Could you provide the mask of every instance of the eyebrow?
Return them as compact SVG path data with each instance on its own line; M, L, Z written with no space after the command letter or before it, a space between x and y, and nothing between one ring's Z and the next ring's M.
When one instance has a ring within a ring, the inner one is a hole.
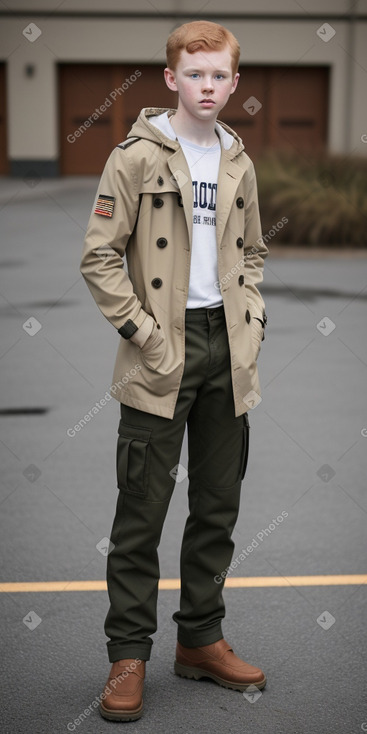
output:
M183 69L183 71L187 72L189 71L193 72L202 71L202 69L195 67L188 67ZM212 72L214 73L230 73L231 70L229 69L217 69Z

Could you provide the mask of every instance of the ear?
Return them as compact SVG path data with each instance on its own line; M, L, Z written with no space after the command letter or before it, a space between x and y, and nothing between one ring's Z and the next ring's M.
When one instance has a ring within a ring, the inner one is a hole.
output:
M240 76L239 72L237 72L234 77L230 94L233 94L237 87Z
M169 68L168 67L164 69L164 77L167 87L172 91L177 91L177 86L175 72Z

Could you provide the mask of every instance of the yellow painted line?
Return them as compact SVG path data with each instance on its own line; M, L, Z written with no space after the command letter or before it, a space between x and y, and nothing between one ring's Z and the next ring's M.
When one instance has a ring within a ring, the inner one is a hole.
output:
M247 578L239 577L226 578L225 586L234 588L243 587L275 587L298 586L321 586L344 585L358 585L367 583L367 575L326 575L304 576L274 577L252 577Z
M226 588L256 588L302 586L326 586L359 585L367 583L367 575L353 574L355 575L324 575L277 577L227 577L225 583ZM52 592L75 591L107 591L106 581L62 581L40 582L0 583L0 592L12 593L17 592ZM180 589L180 579L160 579L159 584L159 589L166 590Z

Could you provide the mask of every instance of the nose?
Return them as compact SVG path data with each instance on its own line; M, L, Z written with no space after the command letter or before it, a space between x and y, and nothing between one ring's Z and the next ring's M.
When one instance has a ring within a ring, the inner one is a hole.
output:
M212 91L214 87L213 86L213 82L210 76L203 78L203 91Z

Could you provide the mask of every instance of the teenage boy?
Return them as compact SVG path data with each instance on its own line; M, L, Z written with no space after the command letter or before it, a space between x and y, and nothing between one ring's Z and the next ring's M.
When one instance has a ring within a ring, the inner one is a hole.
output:
M222 686L243 691L252 684L261 690L267 681L263 672L238 658L223 636L221 623L225 613L221 587L235 547L231 537L238 515L242 481L246 471L249 441L248 410L260 400L257 360L266 322L264 302L257 288L263 277L263 262L269 251L262 242L254 167L236 133L216 118L238 85L239 44L226 27L199 20L177 28L168 38L165 80L170 90L178 92L178 109L143 108L126 141L114 149L105 166L85 238L81 271L99 308L121 336L110 393L121 403L117 450L117 479L119 491L111 536L112 549L107 558L107 578L110 606L105 623L108 653L112 668L100 701L100 713L109 720L132 720L141 717L145 663L149 660L155 631L159 569L157 549L175 482L189 475L189 514L182 539L180 609L172 616L179 628L174 673L190 678L210 677ZM186 424L188 432L188 471L178 463ZM126 253L128 275L122 260Z

